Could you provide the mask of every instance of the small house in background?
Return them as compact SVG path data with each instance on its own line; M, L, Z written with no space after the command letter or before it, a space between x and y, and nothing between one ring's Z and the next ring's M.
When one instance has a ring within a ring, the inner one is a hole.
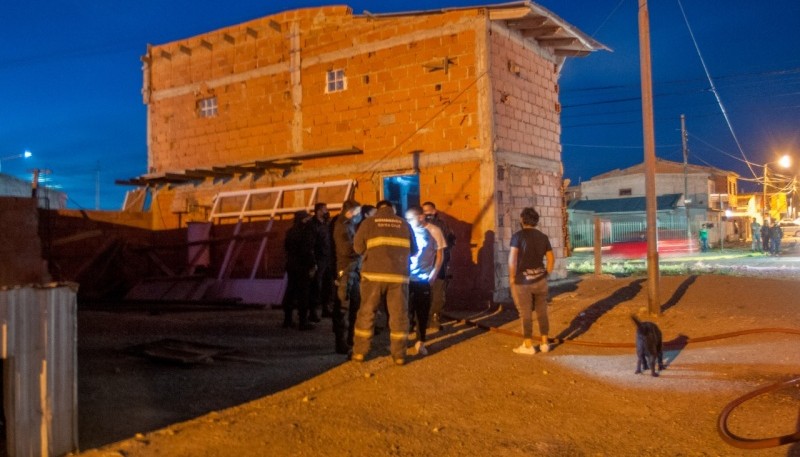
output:
M541 213L540 228L550 236L557 256L556 277L565 275L564 203L562 196L561 128L558 79L565 60L606 48L547 9L529 1L502 4L389 14L355 14L345 5L287 11L167 44L150 46L143 58L143 95L147 110L148 173L123 182L148 189L153 229L175 229L197 221L232 222L223 217L219 196L240 197L248 212L259 204L268 209L248 213L248 221L270 213L268 208L300 206L327 198L314 193L324 182L354 182L347 194L366 204L389 198L402 210L431 199L446 216L457 237L451 268L454 281L449 296L458 302L507 297L506 253L522 207L533 206ZM268 188L281 189L279 200L254 194Z
M718 242L721 238L728 239L737 236L740 229L746 230L747 214L737 214L737 182L739 175L733 172L706 166L701 166L656 159L656 171L657 219L660 239L668 238L685 238L693 236L702 224L712 224L717 228L710 232L710 242ZM580 199L571 201L568 208L571 243L573 247L591 246L593 240L593 218L599 215L605 222L604 243L627 242L641 237L646 229L644 163L627 168L614 170L594 177L580 184ZM736 224L733 219L727 220L729 216L737 217Z

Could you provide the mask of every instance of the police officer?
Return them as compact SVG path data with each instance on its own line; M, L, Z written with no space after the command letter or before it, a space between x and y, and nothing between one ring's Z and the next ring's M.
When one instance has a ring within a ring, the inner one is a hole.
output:
M334 260L329 220L330 216L327 204L323 202L317 202L314 208L314 216L309 223L314 235L313 245L316 270L311 286L309 312L309 322L320 322L320 314L325 317L330 315L330 304L333 292L333 264Z
M418 250L411 229L405 220L397 216L391 202L383 200L376 205L378 209L375 216L363 221L356 234L354 241L354 250L363 256L361 290L362 303L357 315L354 332L353 361L363 361L370 348L376 311L382 300L386 300L389 316L391 355L397 365L404 365L409 324L408 313L409 256Z
M432 201L425 201L422 206L426 223L434 225L440 229L444 237L445 243L443 246L443 262L441 267L438 271L436 280L432 283L431 288L432 297L429 317L428 332L433 333L441 330L440 318L441 313L446 303L446 291L448 283L448 268L450 261L452 248L455 243L455 235Z
M286 266L288 281L283 303L284 315L285 313L283 328L292 327L292 319L293 309L297 309L299 321L299 330L311 330L315 327L308 323L309 290L316 269L314 261L313 244L314 237L308 222L310 218L307 212L302 210L295 212L292 227L287 231L284 244L287 259Z
M348 354L353 342L353 329L356 317L360 304L360 272L361 256L354 251L353 244L357 227L360 221L361 204L354 200L348 200L343 203L341 212L333 221L333 243L336 260L336 275L337 293L334 302L332 317L336 352L342 354Z

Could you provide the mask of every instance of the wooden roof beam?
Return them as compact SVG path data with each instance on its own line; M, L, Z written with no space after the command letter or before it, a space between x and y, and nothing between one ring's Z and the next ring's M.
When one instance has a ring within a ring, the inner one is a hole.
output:
M526 38L537 38L551 36L555 35L563 30L560 26L544 26L538 27L525 29L521 30L521 34Z
M511 29L529 29L541 27L547 23L548 18L541 16L536 17L532 17L513 20L509 20L506 25Z
M576 45L579 41L575 38L541 38L537 39L541 46L558 48L568 46Z
M556 49L553 51L556 56L569 57L580 57L585 56L590 54L590 51L581 50L567 49Z

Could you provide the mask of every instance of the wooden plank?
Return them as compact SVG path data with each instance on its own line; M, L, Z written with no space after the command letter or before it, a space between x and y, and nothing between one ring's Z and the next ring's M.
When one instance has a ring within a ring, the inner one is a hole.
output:
M542 46L558 48L566 46L570 46L575 44L578 42L577 38L548 38L538 38L537 40Z
M70 243L100 236L104 233L102 230L92 230L88 231L61 238L53 241L52 244L53 247L64 245Z
M522 36L526 38L537 38L541 37L552 36L564 30L558 26L546 26L544 27L539 27L521 30Z
M512 29L518 29L516 30L537 28L547 23L548 18L543 16L539 16L535 17L530 17L522 19L516 20L510 20L507 22L507 26Z

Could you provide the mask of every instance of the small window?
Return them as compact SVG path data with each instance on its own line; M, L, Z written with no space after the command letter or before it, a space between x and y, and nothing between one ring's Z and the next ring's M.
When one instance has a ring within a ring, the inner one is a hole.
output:
M202 99L197 102L197 106L200 117L216 117L218 110L217 99L215 96Z
M420 194L419 175L398 175L394 176L388 176L383 178L383 198L394 203L396 213L402 216L410 206L420 206Z
M327 80L326 93L330 93L335 92L342 91L346 89L346 80L343 69L338 69L336 70L332 70L327 72Z
M619 189L619 196L631 196L632 194L632 189L630 188L626 188L624 189Z

